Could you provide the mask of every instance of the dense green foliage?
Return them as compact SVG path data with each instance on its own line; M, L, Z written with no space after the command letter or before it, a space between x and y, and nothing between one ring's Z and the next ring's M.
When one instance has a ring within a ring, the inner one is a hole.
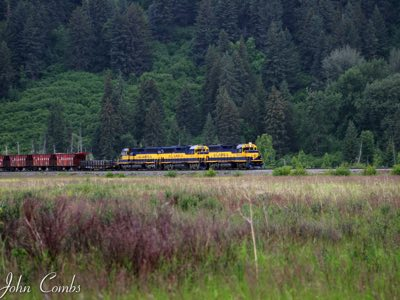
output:
M73 151L81 148L102 157L113 158L122 146L209 143L237 143L254 140L265 133L271 135L276 157L285 163L288 156L301 150L316 157L327 155L352 164L359 163L390 166L396 164L400 145L400 49L400 2L391 0L304 1L282 0L265 1L255 0L236 1L214 0L183 1L169 0L126 1L122 0L60 1L4 0L0 8L0 151L16 152L18 141L21 151ZM64 121L57 125L64 128L50 129L53 104L60 107ZM111 71L111 96L103 95L106 90L101 84ZM113 108L108 110L106 98L113 99ZM54 148L52 140L66 139ZM333 160L326 158L325 163L333 165ZM60 136L52 137L58 131Z

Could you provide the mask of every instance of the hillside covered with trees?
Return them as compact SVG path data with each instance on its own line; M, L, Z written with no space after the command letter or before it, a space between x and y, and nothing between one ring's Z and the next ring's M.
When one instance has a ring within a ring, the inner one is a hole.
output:
M59 151L92 151L97 158L112 158L125 146L143 145L147 146L202 143L238 143L258 140L264 144L272 146L275 154L271 162L303 161L303 165L330 167L341 162L374 164L378 166L391 166L399 159L400 143L400 1L395 0L90 0L0 0L0 149L1 153Z

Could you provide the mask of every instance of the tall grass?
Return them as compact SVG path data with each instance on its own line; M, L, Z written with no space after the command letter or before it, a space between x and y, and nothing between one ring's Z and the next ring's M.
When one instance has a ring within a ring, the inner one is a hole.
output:
M152 178L127 178L123 180L97 177L84 179L70 178L37 178L23 179L0 179L0 222L2 271L22 274L25 282L36 282L46 270L57 270L60 281L65 281L76 273L84 298L96 298L100 294L107 297L146 298L221 298L257 298L270 299L290 297L353 298L396 298L400 281L398 274L399 265L400 191L400 177L327 177L266 177L262 176L218 177L213 179L181 177L177 179L164 177Z

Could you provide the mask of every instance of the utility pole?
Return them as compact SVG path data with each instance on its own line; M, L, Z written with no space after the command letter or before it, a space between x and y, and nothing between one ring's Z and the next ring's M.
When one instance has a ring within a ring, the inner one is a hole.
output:
M17 144L17 154L20 155L20 146L18 141Z
M9 146L5 145L5 152L7 156L8 154L8 147Z

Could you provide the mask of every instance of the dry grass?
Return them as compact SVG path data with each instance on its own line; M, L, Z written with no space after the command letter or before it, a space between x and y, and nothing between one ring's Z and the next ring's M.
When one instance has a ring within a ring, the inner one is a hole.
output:
M353 176L345 178L325 176L293 177L251 176L205 178L201 177L154 177L114 178L94 177L82 178L58 177L0 178L0 214L3 264L0 268L3 272L10 270L21 273L27 281L37 279L44 270L57 269L63 279L76 272L83 286L85 297L97 298L98 294L145 298L211 298L218 294L220 298L285 298L289 295L296 298L320 297L325 298L396 298L400 277L400 178L388 176ZM84 270L95 269L94 274Z

